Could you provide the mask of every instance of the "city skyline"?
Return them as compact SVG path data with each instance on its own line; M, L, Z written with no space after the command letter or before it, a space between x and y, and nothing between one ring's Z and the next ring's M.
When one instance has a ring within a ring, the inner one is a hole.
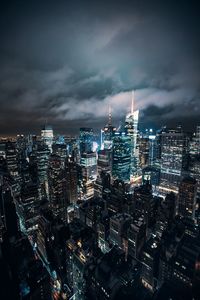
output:
M196 1L128 0L21 0L15 1L2 0L0 7L0 278L0 299L11 300L200 300L200 13L200 7Z
M143 1L104 2L94 1L77 1L73 3L66 1L28 1L18 3L3 2L0 17L1 21L0 74L1 81L0 88L0 135L34 132L38 132L47 119L56 132L76 134L81 126L92 127L97 130L103 127L107 119L107 112L109 103L112 107L113 122L116 126L129 110L130 106L131 91L136 88L136 99L137 107L140 111L140 126L158 128L162 125L173 126L180 123L189 130L193 129L199 118L199 29L198 6L193 2L181 1L181 6L170 1L166 3L154 1L150 4Z

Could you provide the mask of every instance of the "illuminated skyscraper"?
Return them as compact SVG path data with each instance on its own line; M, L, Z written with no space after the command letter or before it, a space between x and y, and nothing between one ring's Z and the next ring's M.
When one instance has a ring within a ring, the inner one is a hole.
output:
M185 160L186 156L187 144L187 139L185 135L180 127L172 130L167 130L162 133L161 140L161 181L160 185L161 191L164 194L168 193L172 191L177 193L179 184L180 184L182 173L184 169Z
M77 167L76 163L67 159L65 164L66 180L66 189L68 202L74 204L77 202L78 198L78 180L77 171Z
M48 161L50 153L48 146L38 144L36 152L36 162L37 174L38 178L39 192L40 198L47 197L48 199L48 178L47 174L48 166Z
M139 157L138 138L138 126L139 114L139 110L134 110L134 92L132 92L132 97L131 112L128 114L127 115L125 121L125 131L128 137L129 136L131 139L131 175L134 176L138 174L139 170Z
M103 149L105 150L100 150L98 151L97 168L97 179L95 182L95 187L94 185L95 191L95 195L96 195L101 197L102 195L103 188L105 187L105 181L110 181L110 177L112 170L112 151L108 149Z
M50 151L51 152L52 152L53 136L53 130L51 126L45 124L45 125L41 131L41 137L45 145L47 145Z
M81 157L83 153L87 153L92 152L93 144L94 137L93 130L92 128L80 128L80 134L79 138L80 142L80 151Z
M130 180L131 164L131 137L126 135L125 132L117 132L114 137L113 140L113 158L112 173L113 179L118 179L122 180L126 182Z
M112 119L111 108L109 105L109 113L108 124L104 127L103 132L103 148L106 149L110 149L112 148L113 140L114 133L116 132L116 127L112 126Z
M150 151L149 147L150 149L149 137L144 136L140 136L139 139L138 143L139 145L139 160L140 166L142 169L148 166L149 164L149 157Z
M84 177L88 180L88 179L95 180L97 176L97 160L96 153L92 152L90 153L84 153L81 158L81 162L80 163L83 168L82 167L83 173L82 171Z
M17 178L19 174L18 170L17 153L16 146L14 142L7 142L6 145L6 156L7 166L9 173L13 178Z
M52 148L53 154L59 155L58 156L61 158L62 164L63 169L64 167L67 154L67 150L66 145L65 143L61 144L62 143L56 143L54 144L53 144Z
M197 196L200 200L200 156L196 156L198 157L194 157L190 160L189 173L192 178L196 179L197 183Z
M50 206L54 215L54 216L58 216L62 218L65 218L65 214L68 203L69 204L66 198L66 182L64 170L62 168L62 161L61 157L55 154L51 154L49 158L48 171L48 176L49 194Z
M96 153L90 152L92 153L83 153L81 158L81 162L80 162L82 169L82 183L83 199L89 199L93 197L94 195L94 182L97 176L97 160Z
M180 184L178 198L178 214L182 216L195 218L196 193L197 195L197 184L196 180L190 177L187 177L182 180Z
M107 149L103 149L105 150L100 150L98 151L97 168L97 172L99 176L103 170L106 174L107 173L111 174L112 166L112 151Z
M194 156L200 155L200 126L197 126L196 129L196 131L193 136L191 141L190 142L189 148L190 156L192 157L196 157Z

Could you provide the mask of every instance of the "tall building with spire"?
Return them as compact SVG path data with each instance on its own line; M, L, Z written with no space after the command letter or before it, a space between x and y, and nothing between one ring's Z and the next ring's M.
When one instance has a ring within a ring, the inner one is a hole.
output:
M110 149L112 148L113 140L114 133L116 132L116 127L112 126L112 116L111 107L109 104L108 124L104 127L103 132L103 141L104 147L102 148L106 149Z
M132 93L132 97L131 108L131 112L126 115L125 124L125 129L126 135L128 135L131 139L131 176L135 176L138 175L139 171L139 156L138 137L138 126L139 114L139 110L135 110L135 103L134 105L135 98L135 94L133 90Z

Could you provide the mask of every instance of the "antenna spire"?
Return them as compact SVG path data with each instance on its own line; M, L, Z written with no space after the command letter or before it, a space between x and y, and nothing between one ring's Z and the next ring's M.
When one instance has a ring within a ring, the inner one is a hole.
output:
M131 114L135 113L134 112L134 108L135 96L135 92L133 89L132 93L132 97L131 108Z
M109 103L109 116L108 125L111 125L112 123L112 115L111 110L111 106Z

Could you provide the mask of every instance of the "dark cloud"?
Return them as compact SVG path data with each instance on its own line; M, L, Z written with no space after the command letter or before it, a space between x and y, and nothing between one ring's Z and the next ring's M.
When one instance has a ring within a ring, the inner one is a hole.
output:
M109 102L113 108L113 118L117 124L129 109L132 89L136 88L136 105L141 111L141 126L173 124L187 119L187 125L198 121L200 106L200 61L199 57L200 43L200 21L197 4L192 1L179 1L175 3L171 1L110 1L46 1L20 1L3 1L0 11L0 134L13 133L20 131L37 131L46 119L60 132L76 132L79 127L86 125L98 128L105 124Z

